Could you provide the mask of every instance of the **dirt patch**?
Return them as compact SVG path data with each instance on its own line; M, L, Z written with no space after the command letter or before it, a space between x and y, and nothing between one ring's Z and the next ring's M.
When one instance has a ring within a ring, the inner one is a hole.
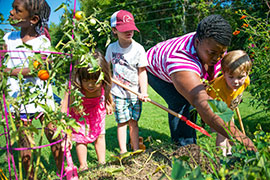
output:
M207 156L207 151L201 150L199 146L194 144L193 144L182 147L173 149L173 152L169 152L165 150L167 148L156 148L148 149L142 153L133 155L123 159L121 161L117 159L115 161L107 163L105 166L91 169L83 174L79 174L81 179L102 180L146 180L150 179L153 180L157 180L164 176L164 179L169 179L165 177L171 177L172 163L173 157L184 160L188 163L191 168L196 168L194 167L200 166L202 171L209 173L212 173L213 171L210 164L214 165L215 169L219 169L220 165L215 162L219 162L218 158L212 159Z

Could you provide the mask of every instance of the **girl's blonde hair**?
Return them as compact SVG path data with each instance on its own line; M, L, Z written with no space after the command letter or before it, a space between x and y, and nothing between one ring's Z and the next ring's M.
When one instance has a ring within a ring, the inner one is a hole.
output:
M223 72L227 72L230 74L242 74L240 73L245 72L249 73L250 72L252 67L252 63L248 55L245 51L241 50L235 50L227 53L224 57L221 62L221 67Z
M102 80L102 86L104 87L105 93L105 102L108 103L113 104L113 101L112 96L110 92L112 84L111 78L111 74L110 67L108 63L105 59L101 52L97 51L94 52L93 56L97 61L97 62L100 67L100 68L98 71L91 73L89 71L90 68L92 68L92 66L89 62L88 67L76 68L73 74L72 80L73 86L81 91L82 89L82 80L86 79L89 80L98 80L102 71L104 73L104 77ZM75 63L78 64L79 62Z

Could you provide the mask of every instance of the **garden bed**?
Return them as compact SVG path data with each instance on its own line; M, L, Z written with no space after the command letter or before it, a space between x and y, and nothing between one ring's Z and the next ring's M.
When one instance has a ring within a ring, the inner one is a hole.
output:
M166 180L171 176L172 166L173 157L187 161L190 167L193 168L200 166L202 171L209 173L213 173L210 163L211 160L203 153L198 145L192 144L182 147L178 148L174 148L173 152L166 151L166 147L158 148L148 149L144 152L127 157L121 160L122 166L121 165L120 160L116 159L115 161L108 163L104 166L91 169L87 172L80 172L79 175L80 179L85 179L102 180L106 179L129 180L139 180L152 179L150 180L160 179L163 175ZM212 163L217 171L221 166L212 162Z

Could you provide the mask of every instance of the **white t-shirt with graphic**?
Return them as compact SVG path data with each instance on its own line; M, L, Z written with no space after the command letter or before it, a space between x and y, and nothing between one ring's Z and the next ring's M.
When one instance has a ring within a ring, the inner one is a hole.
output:
M28 49L24 47L17 47L24 45L20 36L20 31L6 33L3 39L4 39L7 46L8 54L11 56L7 63L7 68L14 68L14 67L18 68L23 67L27 68L29 64L29 59L27 59L28 56L32 56L35 54ZM49 40L46 36L42 35L34 39L28 41L25 43L33 47L33 51L43 51L47 50L48 52L48 48L51 45ZM20 97L20 90L19 81L11 76L8 80L8 84L10 84L9 91L10 89L9 95L14 98ZM40 96L45 92L46 81L45 83L37 77L24 77L24 83L32 82L40 91ZM21 106L21 113L30 113L43 112L44 110L38 106L36 108L34 103L26 105L26 110ZM49 86L47 94L49 98L45 101L39 103L46 104L54 109L55 107L53 97L53 93L51 85ZM33 92L37 90L35 87L31 87L30 92ZM15 112L12 106L11 108L11 112ZM43 54L50 55L47 53L41 53Z
M142 45L141 45L134 40L132 40L132 42L129 47L125 48L121 48L119 44L119 41L114 42L109 45L106 51L106 55L105 57L107 61L112 63L113 69L113 78L118 81L125 85L130 87L133 91L138 92L140 92L138 80L138 68L141 67L146 67L148 64L145 50ZM117 85L113 84L112 87L111 93L115 96L122 98L136 98L137 96L120 87Z

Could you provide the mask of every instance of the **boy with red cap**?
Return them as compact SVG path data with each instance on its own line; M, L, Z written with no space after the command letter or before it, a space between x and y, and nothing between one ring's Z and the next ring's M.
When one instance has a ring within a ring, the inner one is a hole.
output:
M141 95L138 97L115 84L112 85L111 92L114 98L115 106L115 117L118 124L117 130L117 134L120 150L120 155L127 152L126 142L127 130L127 125L129 125L131 144L134 151L139 150L139 134L138 121L140 117L142 108L142 101L147 101L148 96L147 91L147 87L148 83L147 78L146 67L148 64L145 50L142 45L133 40L134 30L139 31L135 24L133 15L129 12L124 10L121 10L114 13L111 17L111 25L113 33L118 40L107 47L105 59L112 64L113 72L113 78L118 81L127 86L136 92L140 92Z

